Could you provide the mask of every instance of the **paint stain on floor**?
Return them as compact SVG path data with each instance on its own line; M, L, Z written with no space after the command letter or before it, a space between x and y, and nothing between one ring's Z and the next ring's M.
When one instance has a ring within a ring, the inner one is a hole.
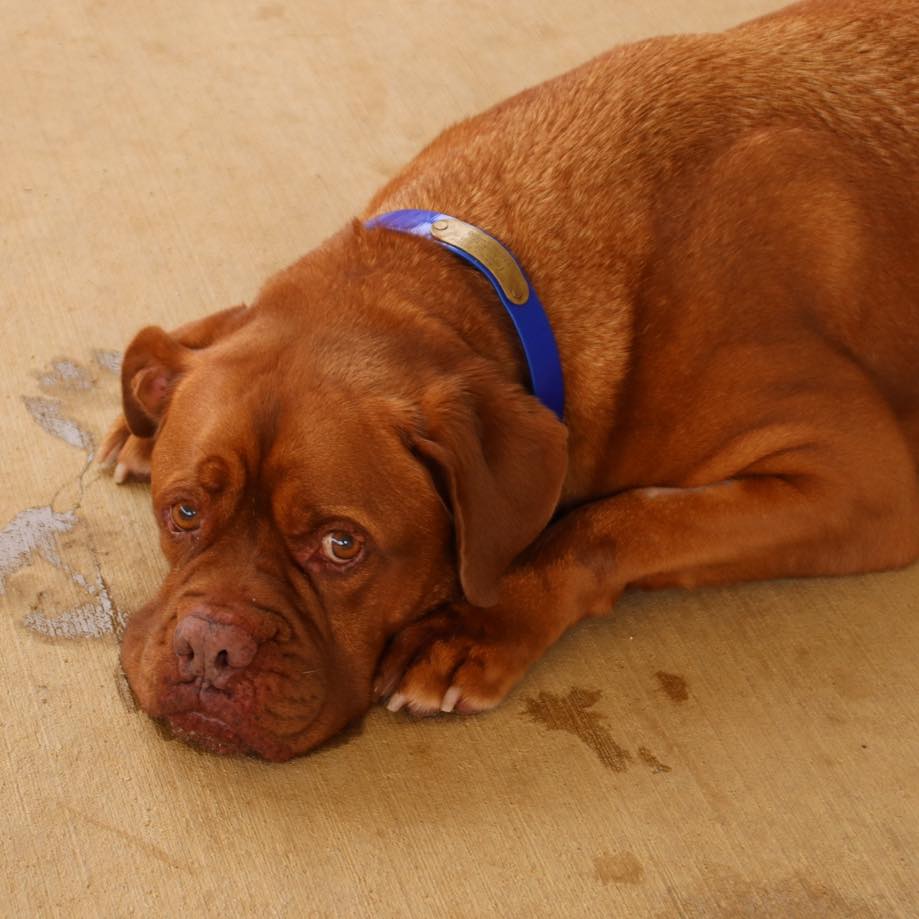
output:
M116 375L120 374L122 359L122 353L119 351L103 349L95 349L92 353L93 361L100 367L110 373Z
M51 398L23 396L23 402L32 419L48 434L61 440L73 447L92 453L93 445L92 435L76 421L64 414L60 400Z
M689 692L687 683L684 677L674 674L662 671L657 671L655 675L662 689L669 698L674 702L679 703L687 701L689 697Z
M525 699L524 715L551 731L564 731L578 738L595 753L603 765L615 772L625 772L633 756L615 741L606 723L607 717L600 712L589 710L598 702L602 695L600 690L574 687L564 696L544 691L535 696Z
M95 439L90 430L72 416L87 399L104 396L92 364L108 374L119 374L121 352L97 349L92 352L92 363L85 365L69 357L55 357L43 369L32 374L45 395L23 396L22 401L33 420L46 433L85 453L85 464L73 480L60 485L48 505L23 509L0 529L0 595L6 593L9 578L25 569L46 564L57 570L55 575L38 574L40 589L36 589L35 578L25 575L16 592L31 598L22 624L44 638L80 639L120 633L125 620L115 605L103 573L93 534L81 514L85 474L90 469ZM65 512L53 509L60 494L73 485L78 492L74 506Z
M80 390L89 390L95 384L92 375L84 366L69 358L54 358L45 370L35 374L41 388L46 391L59 389Z
M54 590L48 580L44 578L45 588L39 591L23 619L23 625L46 638L96 638L121 631L124 623L122 616L115 606L88 532L65 548L60 540L62 536L75 533L79 537L82 522L76 511L58 512L49 506L26 508L0 529L0 595L7 593L7 581L16 573L43 561L59 572L60 581ZM76 590L77 602L69 607L50 609L62 605L48 600L50 595L67 592L72 596Z
M31 630L47 638L63 638L67 639L88 638L98 638L111 633L120 633L124 624L113 603L107 587L100 577L98 585L87 585L87 592L92 596L91 600L60 612L47 613L36 607L23 617L23 624Z
M56 513L50 506L25 508L0 530L0 596L5 592L5 582L8 577L34 561L36 555L57 568L63 568L63 563L56 537L70 531L78 523L75 512Z
M91 460L94 447L94 437L84 424L74 418L72 412L79 404L71 404L76 396L78 403L93 395L97 389L97 372L71 357L56 357L43 369L32 374L38 382L39 387L46 395L22 395L22 401L33 421L49 435L87 453L87 459ZM121 352L96 348L92 353L92 363L107 374L116 375L120 374Z

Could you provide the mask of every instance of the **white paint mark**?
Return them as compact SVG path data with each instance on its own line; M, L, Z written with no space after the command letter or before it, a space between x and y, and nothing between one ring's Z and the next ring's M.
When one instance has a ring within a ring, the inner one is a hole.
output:
M109 372L116 375L120 374L122 360L122 356L121 352L112 350L96 349L93 352L93 359L97 365Z
M98 575L96 585L87 585L87 593L95 595L95 599L51 616L35 609L22 619L25 626L46 637L74 639L79 638L98 638L113 632L119 632L124 624L123 618L116 609L102 577Z
M0 595L5 594L6 578L42 558L59 570L70 583L69 593L77 593L76 604L65 610L45 610L40 608L46 590L39 592L38 599L23 620L25 626L42 635L54 638L93 638L112 633L120 634L125 622L124 616L117 610L103 576L92 533L87 531L87 544L74 557L75 547L59 544L59 536L74 529L80 520L77 513L83 496L83 477L93 456L94 444L92 435L77 421L65 415L61 400L55 398L23 396L23 401L31 417L44 431L87 453L87 463L78 479L80 497L74 510L65 513L55 512L51 506L32 508L22 511L0 531ZM44 391L88 391L97 382L92 371L69 358L55 358L42 373L34 373ZM119 373L121 356L118 352L96 349L92 355L96 365L113 374ZM85 556L87 549L92 561L87 569Z
M5 579L31 562L33 554L37 554L56 567L64 567L57 544L57 534L70 531L78 521L74 512L59 513L46 506L26 509L18 514L0 531L0 596L5 592Z
M89 593L95 593L95 587L89 582L87 580L83 574L79 572L73 572L71 576L72 581L80 586Z
M40 397L30 397L24 396L23 401L34 421L48 433L79 449L85 450L90 458L92 457L93 443L92 436L75 421L61 414L61 404L59 400Z
M88 370L79 364L67 358L56 358L50 365L51 369L37 375L41 387L46 390L66 389L86 391L93 387L93 379Z
M37 611L27 614L23 621L24 625L34 631L47 637L72 639L79 638L95 638L112 631L111 622L106 619L101 609L95 604L87 603L54 616L49 616Z

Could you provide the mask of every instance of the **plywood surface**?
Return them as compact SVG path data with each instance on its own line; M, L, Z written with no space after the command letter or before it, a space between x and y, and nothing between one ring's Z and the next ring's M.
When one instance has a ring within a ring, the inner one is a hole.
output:
M283 766L209 757L167 740L132 706L117 677L117 633L124 618L152 592L163 570L144 487L117 488L88 461L117 403L116 353L143 323L172 324L251 297L262 279L328 235L422 144L448 123L619 42L655 33L718 28L779 6L770 0L448 3L423 0L156 2L0 0L0 686L0 916L325 916L880 917L917 915L919 836L919 569L871 577L628 597L609 620L593 623L563 640L503 707L490 715L417 722L378 709L348 742Z

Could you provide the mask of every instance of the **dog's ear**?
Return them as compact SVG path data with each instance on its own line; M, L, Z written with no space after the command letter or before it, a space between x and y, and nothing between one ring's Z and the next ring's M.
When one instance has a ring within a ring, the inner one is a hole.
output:
M467 599L475 606L491 606L497 601L499 580L514 558L528 546L547 525L557 506L567 468L567 430L554 414L518 386L482 377L438 383L428 390L422 402L423 430L415 433L413 448L429 467L453 510L460 583Z
M155 326L150 326L141 330L132 341L124 356L121 375L123 408L124 415L131 433L139 437L153 437L168 404L175 382L186 368L191 351L163 329Z
M176 380L187 367L192 352L203 349L241 326L250 313L244 305L238 305L185 324L169 334L159 327L151 326L140 331L130 344L123 359L121 378L124 416L131 433L139 437L153 437L164 414Z

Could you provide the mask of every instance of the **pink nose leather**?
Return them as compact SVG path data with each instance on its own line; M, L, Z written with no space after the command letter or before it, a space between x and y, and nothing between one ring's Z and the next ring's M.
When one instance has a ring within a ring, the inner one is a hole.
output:
M180 678L189 681L200 678L206 683L222 689L232 676L250 664L257 652L258 644L254 637L240 627L214 621L201 612L186 616L177 624L172 645L177 656Z

